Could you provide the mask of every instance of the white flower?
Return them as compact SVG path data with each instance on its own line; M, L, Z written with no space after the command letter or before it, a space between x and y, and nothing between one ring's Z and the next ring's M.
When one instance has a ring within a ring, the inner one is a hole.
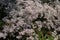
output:
M33 40L35 39L31 36L26 39L28 40Z
M3 37L5 39L7 35L6 33L1 33L0 31L0 38Z
M16 36L17 40L18 39L22 38L22 36Z

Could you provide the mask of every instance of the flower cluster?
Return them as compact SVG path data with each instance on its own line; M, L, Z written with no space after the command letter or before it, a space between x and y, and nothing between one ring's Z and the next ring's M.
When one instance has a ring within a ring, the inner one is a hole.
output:
M48 30L51 31L53 36L60 33L60 5L59 2L55 1L53 2L54 3L54 5L52 3L51 4L50 3L48 4L48 3L44 3L43 5L41 0L16 0L15 1L14 0L12 1L12 0L8 0L5 2L4 0L0 1L1 3L0 4L2 3L2 6L3 4L5 5L6 4L7 5L7 7L5 7L6 12L8 12L8 15L7 15L1 19L7 24L3 25L3 29L0 31L0 39L5 40L6 39L6 40L38 40L38 35L37 35L36 30L39 30L40 32L41 28L43 27L44 28L45 27L45 28L48 28ZM53 33L56 32L56 34ZM7 2L9 2L7 3ZM4 4L4 3L6 3ZM8 11L8 10L10 10Z

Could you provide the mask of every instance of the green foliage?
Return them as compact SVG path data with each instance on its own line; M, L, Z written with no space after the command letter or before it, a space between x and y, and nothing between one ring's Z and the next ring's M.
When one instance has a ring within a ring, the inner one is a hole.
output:
M38 29L34 29L36 33L37 35L38 33L39 39L40 40L46 40L46 39L50 40L54 40L54 38L50 33L50 35L47 33L49 30L45 28L42 28L40 32Z
M5 25L5 22L1 20L0 21L0 29L1 31L3 29L3 25Z
M52 30L47 29L49 28L42 27L40 31L39 32L38 28L34 28L36 34L38 34L39 38L39 40L46 40L46 39L50 40L54 40L54 36L53 38L51 31L52 32L53 29L51 27ZM36 21L40 21L43 22L48 20L45 18L44 19L45 15L44 12L42 18L40 14L39 14L37 18L38 19L36 19L32 21L33 23L34 25ZM44 24L43 26L45 26ZM46 1L47 1L48 0L46 0Z
M0 27L4 25L6 23L4 21L0 20Z

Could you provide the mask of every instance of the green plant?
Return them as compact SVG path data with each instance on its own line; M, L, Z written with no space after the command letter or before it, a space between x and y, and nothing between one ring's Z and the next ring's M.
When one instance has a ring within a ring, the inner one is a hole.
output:
M5 22L1 20L0 21L0 29L1 31L3 29L3 25L5 25Z
M40 32L38 29L34 29L36 33L37 35L38 33L39 38L38 36L39 40L46 40L46 39L50 40L54 40L54 37L50 34L49 36L48 32L47 34L48 30L44 28L42 28Z

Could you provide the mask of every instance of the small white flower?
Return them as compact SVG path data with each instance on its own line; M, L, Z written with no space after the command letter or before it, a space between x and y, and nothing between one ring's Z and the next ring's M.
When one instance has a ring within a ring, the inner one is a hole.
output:
M0 39L1 37L6 38L7 34L5 33L1 33L0 31Z

